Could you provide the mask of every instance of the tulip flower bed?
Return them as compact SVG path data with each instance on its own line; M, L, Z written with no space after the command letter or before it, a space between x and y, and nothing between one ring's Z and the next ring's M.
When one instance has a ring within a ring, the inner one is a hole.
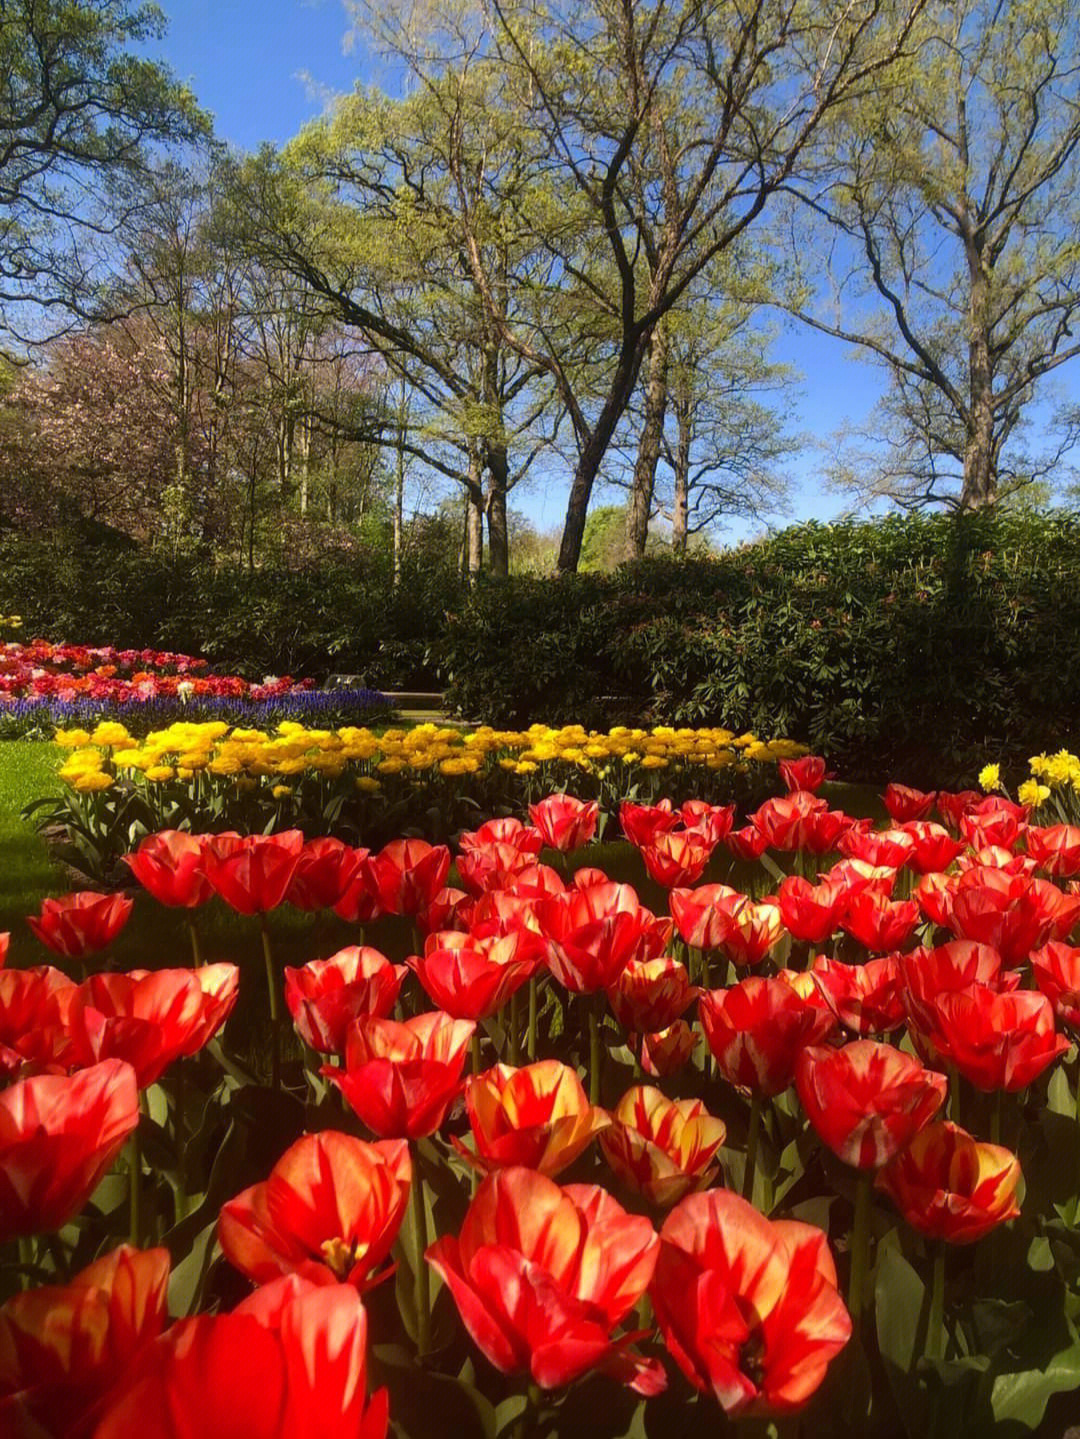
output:
M774 786L777 761L803 755L805 747L783 738L766 742L725 729L617 728L599 734L575 725L503 732L485 726L470 732L428 723L411 729L315 728L284 720L275 730L180 722L136 740L118 723L57 731L56 742L71 752L59 772L67 792L34 808L38 822L66 834L66 856L93 880L117 879L116 861L141 835L165 828L229 827L249 832L294 826L312 834L330 834L370 846L411 830L442 840L468 827L480 816L509 812L556 788L599 803L605 822L623 800L666 794L712 801L760 798Z
M50 737L56 728L91 727L103 719L143 733L180 720L224 721L231 725L272 724L289 719L324 725L369 718L390 711L385 697L366 688L323 693L313 691L313 681L274 676L254 684L236 675L213 675L205 659L160 650L123 650L52 643L39 639L27 644L0 644L0 738Z
M30 926L59 960L0 976L0 1433L94 1439L297 1436L574 1436L1062 1434L1080 1412L1080 1092L1074 1036L1080 1023L1079 834L997 794L929 794L889 785L885 828L829 807L817 758L781 762L787 793L766 799L737 826L733 805L623 801L617 815L639 883L618 882L596 866L598 805L558 793L457 835L455 848L398 838L375 852L303 833L152 833L127 858L134 895L83 893L47 901ZM165 906L188 917L194 953L153 956L166 967L118 974L107 959L135 906ZM282 970L275 946L282 906L353 925L352 944ZM204 953L204 905L226 903L260 936L263 974ZM246 1029L261 1040L245 1059L235 1040Z

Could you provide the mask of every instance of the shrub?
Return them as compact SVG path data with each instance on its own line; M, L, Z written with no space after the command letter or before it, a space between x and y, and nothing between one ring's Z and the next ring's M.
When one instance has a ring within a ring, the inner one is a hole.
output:
M1080 611L1080 514L1005 512L958 517L893 517L869 523L807 524L709 560L646 560L607 576L589 575L480 588L452 613L440 654L450 700L464 712L497 722L556 721L570 712L598 725L634 714L644 723L725 724L790 734L829 756L846 778L871 780L891 773L941 785L968 779L984 758L1019 763L1032 747L1057 748L1080 723L1080 664L1075 643Z

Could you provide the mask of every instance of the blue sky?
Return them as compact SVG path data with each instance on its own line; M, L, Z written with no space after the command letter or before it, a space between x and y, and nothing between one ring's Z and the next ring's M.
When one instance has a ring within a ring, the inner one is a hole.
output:
M160 0L170 24L165 38L148 49L190 84L199 102L214 115L218 136L240 149L253 149L262 141L283 143L323 110L328 98L360 83L379 84L393 94L397 85L393 70L359 45L347 44L349 21L342 0ZM796 368L804 377L789 398L791 428L824 441L846 421L863 422L881 390L880 372L841 343L799 327L781 334L773 357ZM797 486L793 499L794 517L831 518L843 509L843 499L818 487L821 456L811 447L790 466ZM550 529L562 523L566 487L553 483L514 498L535 523ZM734 527L725 533L730 540L742 537Z

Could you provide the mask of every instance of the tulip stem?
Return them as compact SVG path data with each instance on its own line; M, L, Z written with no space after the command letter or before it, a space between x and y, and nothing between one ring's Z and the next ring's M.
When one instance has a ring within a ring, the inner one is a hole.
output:
M871 1205L873 1180L870 1171L860 1171L856 1182L854 1216L850 1250L851 1264L849 1282L848 1305L853 1321L858 1322L862 1315L864 1307L869 1254Z
M949 1095L950 1099L949 1116L953 1123L962 1127L960 1113L960 1079L959 1072L955 1064L949 1064Z
M1001 1140L1002 1108L1002 1089L997 1089L994 1094L990 1119L990 1141L994 1144L1000 1144Z
M186 1161L186 1128L184 1112L185 1102L185 1066L182 1060L176 1067L175 1072L174 1105L173 1110L173 1141L177 1159L177 1180L175 1190L175 1220L178 1224L187 1214Z
M944 1308L946 1249L945 1244L939 1241L934 1248L930 1310L927 1335L927 1357L932 1360L944 1360L946 1355L946 1333L944 1323Z
M142 1164L141 1149L138 1126L132 1131L128 1144L129 1180L129 1231L130 1243L137 1248L141 1247L142 1233L141 1174Z
M475 1030L470 1040L471 1063L473 1075L477 1075L481 1073L483 1063L481 1053L481 1040L479 1035Z
M516 989L510 999L509 1010L507 1054L508 1062L513 1066L520 1065L520 991Z
M528 1026L527 1055L529 1063L534 1062L536 1058L537 1044L538 979L534 977L529 979L528 1008Z
M189 917L187 923L191 946L193 959L193 967L197 969L201 968L203 963L200 944L197 929L195 924L193 918Z
M602 990L590 997L589 1006L589 1023L590 1057L589 1076L590 1088L589 1095L591 1106L600 1104L602 1052L600 1027L603 999Z
M752 1200L754 1186L762 1107L761 1097L756 1091L752 1096L749 1120L747 1144L742 1189L742 1197L747 1200Z
M279 1017L278 989L269 933L265 918L260 923L265 971L268 991L271 1038L272 1087L276 1091L280 1090L281 1084L280 1028Z
M427 1220L423 1180L418 1167L414 1166L410 1197L412 1213L412 1224L416 1245L414 1280L414 1301L416 1313L418 1359L425 1359L430 1350L430 1283L425 1253L428 1243Z
M34 1273L36 1269L35 1246L33 1238L27 1235L23 1235L18 1238L18 1249L20 1269L20 1286L22 1290L28 1290L34 1287Z

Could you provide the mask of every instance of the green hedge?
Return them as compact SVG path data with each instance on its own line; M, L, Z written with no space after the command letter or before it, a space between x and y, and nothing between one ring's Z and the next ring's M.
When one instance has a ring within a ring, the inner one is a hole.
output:
M935 785L969 782L986 758L1020 763L1031 753L1080 741L1080 514L1004 512L960 517L892 517L870 523L800 526L710 560L649 560L606 574L482 583L473 591L463 589L442 547L415 550L400 588L391 587L386 554L379 549L248 571L201 554L171 558L98 536L43 540L0 534L0 612L24 615L24 635L194 651L247 675L353 673L375 688L446 688L451 702L467 718L503 723L576 721L597 727L620 722L718 723L797 738L828 755L845 778Z
M959 517L892 517L870 523L808 524L708 561L649 560L614 573L517 583L507 592L485 586L452 615L441 653L451 700L466 713L504 722L577 719L585 723L613 722L625 716L679 724L722 724L799 738L829 756L845 778L936 785L968 783L988 757L1018 764L1034 751L1073 742L1080 727L1080 515L1057 511L1046 514L1007 512Z
M19 637L41 636L78 643L162 648L206 656L219 672L236 672L253 679L281 673L323 681L330 673L354 674L371 688L434 688L439 682L427 652L442 633L447 610L459 600L460 582L451 564L423 545L413 549L398 590L391 583L388 553L380 548L289 565L269 565L251 571L202 551L177 555L139 548L108 533L83 531L44 539L0 532L0 613L23 616Z

